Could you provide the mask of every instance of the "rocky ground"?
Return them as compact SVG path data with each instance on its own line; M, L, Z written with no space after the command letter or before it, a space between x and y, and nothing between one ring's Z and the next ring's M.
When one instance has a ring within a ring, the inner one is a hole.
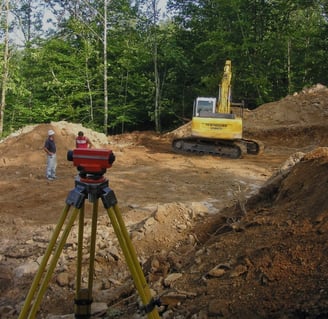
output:
M17 318L54 230L65 207L65 200L75 185L76 167L66 159L67 151L74 148L74 137L81 128L97 148L112 148L117 160L105 175L118 200L118 204L151 290L163 303L158 309L162 318L328 318L327 254L328 250L328 147L328 91L326 87L319 85L276 102L264 105L253 111L245 111L245 136L262 141L264 151L258 156L245 155L241 160L177 155L171 152L170 143L172 136L188 132L188 125L166 135L160 135L150 132L139 132L107 137L76 124L61 122L27 127L0 142L0 199L1 205L0 228L0 318ZM106 211L100 203L97 221L97 235L94 271L93 308L94 317L113 318L143 318L137 292ZM77 250L77 223L75 223L66 242L41 303L37 318L73 317ZM45 179L45 155L42 149L49 128L55 130L58 150L58 179L52 182ZM87 265L93 204L86 200L85 211L84 249L83 266ZM84 285L88 280L88 267L83 267L82 276Z

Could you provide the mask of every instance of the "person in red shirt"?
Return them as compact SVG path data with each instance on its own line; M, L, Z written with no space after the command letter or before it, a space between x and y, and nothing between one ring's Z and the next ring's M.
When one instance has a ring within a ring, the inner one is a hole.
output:
M76 138L76 148L91 148L93 146L91 142L88 137L84 136L84 134L81 130L80 132L79 130L78 135Z

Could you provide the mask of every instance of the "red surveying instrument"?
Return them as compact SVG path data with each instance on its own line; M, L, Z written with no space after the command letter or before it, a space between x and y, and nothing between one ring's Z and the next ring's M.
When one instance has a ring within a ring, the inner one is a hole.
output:
M59 258L75 220L79 214L78 233L78 243L75 300L75 319L87 319L91 317L91 312L94 266L97 227L98 207L98 200L101 198L121 247L131 274L143 304L142 309L149 319L155 319L160 318L157 309L160 304L159 300L152 297L147 283L119 209L114 191L108 187L108 180L103 176L115 161L115 156L111 150L103 149L76 149L67 152L67 160L72 161L79 171L79 176L75 181L75 188L70 191L66 200L66 205L55 229L39 268L33 281L18 319L35 319L39 307ZM82 287L82 254L85 210L84 209L86 197L93 205L91 236L89 251L89 275L86 289ZM72 206L76 207L69 217L69 211Z

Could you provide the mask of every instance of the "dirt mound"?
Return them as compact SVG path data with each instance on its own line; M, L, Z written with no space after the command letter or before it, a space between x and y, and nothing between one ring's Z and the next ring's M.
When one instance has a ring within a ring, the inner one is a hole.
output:
M328 89L320 83L312 87L284 98L279 101L265 104L252 111L245 111L244 116L244 133L247 137L265 141L268 145L278 145L299 148L304 146L307 151L316 146L326 146L328 143L328 128L327 124L328 118Z
M326 175L328 167L328 147L320 147L304 155L291 171L283 171L276 177L272 179L261 189L260 193L266 200L271 199L270 205L278 207L279 211L292 212L297 212L296 219L310 219L313 223L320 215L328 213L328 202L324 192L318 191L313 191L314 184L316 189L321 190L326 189L328 183L328 179ZM263 205L262 200L257 203Z
M328 201L325 195L328 183L328 148L320 148L304 156L279 182L261 189L260 194L251 199L243 212L239 210L235 211L235 218L213 217L206 231L210 234L189 256L187 263L183 266L184 274L181 286L177 284L177 290L184 288L189 281L189 291L197 291L197 305L192 301L188 301L184 304L186 313L199 313L198 303L206 304L206 312L214 316L229 318L325 318L328 314L327 260L325 256L327 252ZM204 228L200 230L204 235Z
M326 125L328 118L328 89L324 86L319 84L309 89L306 89L299 93L285 97L279 101L269 103L262 105L254 110L245 112L245 117L244 126L246 130L256 127L257 128L262 128L271 129L279 127L301 126Z

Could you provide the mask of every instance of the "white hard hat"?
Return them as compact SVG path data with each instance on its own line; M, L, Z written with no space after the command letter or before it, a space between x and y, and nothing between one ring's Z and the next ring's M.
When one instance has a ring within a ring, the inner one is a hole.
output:
M49 130L48 132L48 136L54 135L56 133L52 130Z

